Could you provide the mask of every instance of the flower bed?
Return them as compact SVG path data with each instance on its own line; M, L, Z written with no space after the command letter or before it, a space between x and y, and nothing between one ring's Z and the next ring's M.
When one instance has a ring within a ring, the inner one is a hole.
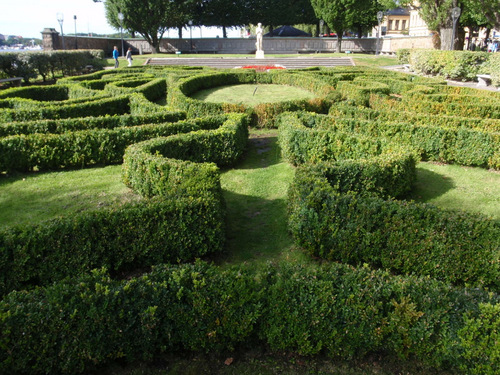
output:
M266 71L266 72L272 69L285 69L287 68L281 65L275 64L273 65L247 65L239 67L236 67L236 69L254 69L257 71L262 72Z

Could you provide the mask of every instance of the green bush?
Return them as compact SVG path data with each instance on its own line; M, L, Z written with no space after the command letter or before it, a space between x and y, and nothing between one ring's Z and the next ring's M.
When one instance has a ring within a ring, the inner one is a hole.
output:
M318 176L316 168L309 173L298 173L290 190L289 226L297 244L316 257L358 265L365 263L404 274L427 275L454 284L461 283L500 288L500 226L494 221L480 215L441 210L431 205L389 200L365 194L366 185L372 188L367 190L378 194L377 187L366 183L351 188L352 182L346 186L352 190L342 194L346 188L339 181L342 177ZM385 178L378 182L385 186Z
M174 108L185 110L189 117L205 116L210 113L245 112L250 114L253 119L252 125L259 127L276 127L274 120L276 115L285 111L301 109L326 113L330 105L338 99L333 87L329 84L305 74L282 72L258 73L254 71L236 72L197 75L191 78L181 79L169 88L168 102ZM250 83L273 84L286 84L303 88L314 92L318 97L311 100L302 100L260 104L254 108L248 108L241 104L221 103L210 103L194 99L189 96L200 90L219 86L235 84L252 84Z
M113 281L102 271L95 271L90 275L59 283L51 287L27 293L13 293L0 303L0 324L2 329L0 359L0 372L5 373L29 372L33 374L58 373L75 374L89 371L112 360L134 361L151 359L157 353L183 350L210 351L229 350L247 339L252 333L261 308L258 303L260 293L248 271L236 269L221 270L200 263L181 267L167 266L156 267L150 275L128 281Z
M14 289L22 289L39 285L46 285L70 276L87 273L94 268L106 267L115 274L120 274L156 264L164 263L187 262L206 255L221 252L224 245L224 209L219 195L192 197L178 195L171 198L153 199L111 210L102 210L79 214L73 217L55 219L37 225L0 230L0 265L1 271L0 292L1 296Z
M321 353L333 358L361 359L371 353L382 352L418 360L428 368L468 373L484 364L483 373L495 371L495 363L488 364L484 362L491 349L483 355L472 346L470 340L458 339L458 332L465 332L467 327L477 326L493 340L498 339L498 333L488 327L483 328L475 323L490 321L485 305L499 306L499 295L476 290L454 288L431 279L393 276L385 271L373 271L366 267L358 269L339 264L316 266L272 264L258 271L248 266L220 268L198 262L192 265L154 267L151 273L129 280L114 281L102 270L27 292L13 292L0 301L0 371L6 373L87 373L113 360L128 362L153 359L156 354L186 350L198 352L226 352L246 343L251 343L253 348L269 348L275 351L296 352L306 355Z
M103 51L99 50L77 50L73 51L53 51L33 52L3 53L0 57L0 73L3 73L10 77L18 76L23 77L26 82L40 75L44 82L51 75L52 80L58 75L67 75L76 74L82 72L87 65L91 65L96 69L101 69L105 64Z
M476 80L476 75L480 72L482 66L489 58L488 53L484 52L458 51L426 50L415 49L410 51L409 59L412 69L416 72L423 74L439 75L451 79Z
M74 104L62 105L53 105L41 106L28 109L4 109L0 111L0 122L23 121L46 119L54 119L67 118L84 117L91 113L93 116L116 115L126 114L130 112L130 99L126 96L121 96L117 97L109 98Z
M492 375L500 373L500 347L499 343L500 331L500 304L493 304L488 303L479 305L480 315L468 313L463 327L459 332L459 336L461 340L461 344L464 348L464 356L466 363L460 367L465 372L469 371L470 374L485 374Z
M68 87L61 85L50 85L46 86L35 86L19 87L7 89L0 92L0 99L9 98L21 98L30 99L38 101L63 101L68 99Z
M53 134L60 134L71 131L95 129L111 129L121 127L127 127L148 124L154 124L184 120L186 116L185 112L175 111L170 112L166 111L151 114L141 115L132 115L128 114L115 116L84 117L55 120L38 120L22 122L15 122L0 124L0 137L5 137L11 135L25 135L38 133Z
M96 129L73 131L60 134L42 134L38 133L25 135L17 135L0 138L0 171L28 171L36 168L40 170L51 170L70 167L81 167L98 164L114 164L122 162L124 153L127 146L148 139L196 130L204 129L203 120L185 120L185 121L118 127L111 129ZM208 120L208 127L212 124L212 120Z
M217 166L210 164L198 164L202 163L215 163L220 166L232 165L239 159L246 145L248 134L248 122L245 115L230 114L217 117L219 121L223 122L219 129L213 130L204 130L162 138L158 138L132 145L125 151L123 166L123 179L126 184L145 197L159 195L174 195L179 192L196 195L220 189Z

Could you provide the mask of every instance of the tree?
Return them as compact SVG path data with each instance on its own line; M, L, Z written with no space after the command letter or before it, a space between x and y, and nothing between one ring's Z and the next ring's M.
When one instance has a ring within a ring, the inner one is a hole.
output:
M383 9L382 5L375 0L311 0L311 4L318 18L323 19L329 27L335 31L337 35L337 52L341 52L341 47L342 37L345 31L354 28L365 28L369 26L373 26L377 24L377 11Z
M222 27L223 29L223 38L227 37L226 27L242 26L244 24L245 6L245 2L242 0L203 0L198 4L197 11L197 15L195 18L195 22L200 25Z
M166 30L174 27L181 28L186 24L188 20L194 17L196 8L197 0L104 0L107 20L113 27L120 28L120 22L118 16L119 12L123 14L122 27L132 32L138 32L151 46L153 54L159 51L160 43Z

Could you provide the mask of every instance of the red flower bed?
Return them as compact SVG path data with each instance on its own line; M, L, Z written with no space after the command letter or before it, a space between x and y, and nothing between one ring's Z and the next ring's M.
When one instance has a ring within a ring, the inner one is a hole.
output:
M254 69L257 71L268 71L272 69L287 69L283 66L279 65L247 65L245 66L239 67L237 68L246 69Z

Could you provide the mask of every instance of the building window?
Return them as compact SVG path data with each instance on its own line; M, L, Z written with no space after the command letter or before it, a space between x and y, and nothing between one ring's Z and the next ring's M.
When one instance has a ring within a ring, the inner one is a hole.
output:
M395 23L395 30L399 30L399 20L396 20Z
M394 21L390 20L388 22L388 30L392 30L392 22Z
M406 28L406 20L402 20L402 30L406 30L407 26Z

